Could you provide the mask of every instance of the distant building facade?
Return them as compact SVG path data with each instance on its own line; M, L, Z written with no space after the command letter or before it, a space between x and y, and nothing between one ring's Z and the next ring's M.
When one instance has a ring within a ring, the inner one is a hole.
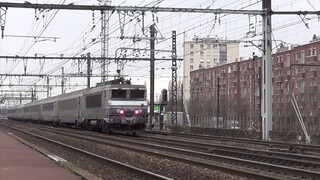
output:
M272 55L272 75L273 93L272 91L273 105L273 130L278 131L297 131L301 130L299 122L291 103L292 92L296 99L307 129L310 134L319 134L320 130L320 88L317 87L320 83L320 38L315 35L310 43L289 48L282 45L276 53ZM200 69L190 72L191 81L190 92L191 95L190 100L192 102L198 99L203 101L208 100L207 105L210 103L220 107L216 110L216 114L219 113L219 117L233 117L242 118L246 115L246 122L240 122L240 128L256 128L261 129L260 109L261 105L261 78L262 73L261 58L257 57L252 59L225 64L216 67L204 69Z
M183 89L184 99L189 100L190 96L190 71L194 71L194 70L211 68L216 66L221 65L232 62L238 61L239 57L239 42L220 38L200 38L196 37L191 40L193 41L188 41L184 42L184 66L183 68L184 72Z

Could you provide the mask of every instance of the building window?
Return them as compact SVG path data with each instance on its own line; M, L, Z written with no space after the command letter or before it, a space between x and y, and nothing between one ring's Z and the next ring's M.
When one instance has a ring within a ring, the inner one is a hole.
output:
M277 96L277 102L280 103L281 103L281 95Z
M295 53L295 61L299 60L298 59L298 53Z
M316 86L316 82L315 78L310 78L309 83L310 81L310 86Z
M290 66L290 60L291 62L290 58L290 54L287 54L286 65L286 66Z
M278 71L277 75L279 76L282 76L282 70L280 69L278 69L277 73Z
M303 79L301 82L301 93L304 93L305 91L305 81Z
M210 63L210 59L208 57L207 62L208 63Z
M194 61L194 59L192 58L190 58L190 63L193 63Z
M289 68L286 70L286 74L289 75L290 75L290 68Z
M304 64L305 62L305 52L303 51L301 51L301 64Z
M309 56L310 56L314 55L312 53L312 49L313 48L309 49Z
M315 94L314 93L310 93L308 96L308 100L311 101L315 101Z
M281 115L281 109L277 109L277 115Z
M312 51L313 56L316 56L317 54L316 55L317 51L316 53L316 48L313 48L313 53Z
M204 59L202 57L200 60L200 63L204 63Z
M192 52L194 51L190 51L190 56L193 56L194 53Z
M200 56L204 56L204 52L202 51L200 51Z
M190 44L190 48L193 49L194 45L195 44Z
M282 82L278 82L278 89L283 89L283 83Z
M203 49L204 48L204 44L200 44L200 49Z
M207 44L207 49L210 49L211 45L209 44Z
M291 96L287 96L287 103L290 103L291 101Z
M207 65L207 68L210 68L210 65Z
M190 70L193 70L193 65L190 65Z
M298 74L299 73L298 69L299 71L298 67L294 67L296 68L293 70L295 70L295 74Z

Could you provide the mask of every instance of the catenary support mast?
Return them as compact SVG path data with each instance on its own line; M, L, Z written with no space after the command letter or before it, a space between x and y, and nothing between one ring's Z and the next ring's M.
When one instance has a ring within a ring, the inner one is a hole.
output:
M172 110L171 114L172 118L172 124L174 124L174 122L177 126L177 105L178 107L177 98L177 90L178 92L177 83L177 62L176 41L176 31L173 31L172 34L172 70L172 84L171 89L172 99L171 97L172 103Z
M155 45L156 31L155 24L154 24L150 26L150 110L149 125L151 130L152 128L152 123L154 116L154 81L155 59Z
M102 56L101 65L101 81L104 82L106 81L106 77L108 82L108 69L109 63L106 63L106 59L104 58L108 57L109 51L109 23L110 11L102 10L101 11L101 52L101 58ZM111 4L111 0L98 0L102 6L110 6Z
M262 16L263 20L263 44L262 67L263 70L262 75L262 102L261 106L262 126L262 136L264 140L268 140L269 138L269 133L272 129L272 67L272 57L271 50L272 52L271 30L271 0L263 0L262 7L262 8L266 13L266 14Z

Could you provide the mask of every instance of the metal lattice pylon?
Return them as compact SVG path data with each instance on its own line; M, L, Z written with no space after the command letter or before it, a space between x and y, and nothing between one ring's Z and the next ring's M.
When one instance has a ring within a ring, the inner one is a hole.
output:
M171 100L172 102L172 111L171 116L172 114L172 124L177 124L177 65L176 58L177 60L176 47L176 31L172 31L172 84L171 88L172 96Z

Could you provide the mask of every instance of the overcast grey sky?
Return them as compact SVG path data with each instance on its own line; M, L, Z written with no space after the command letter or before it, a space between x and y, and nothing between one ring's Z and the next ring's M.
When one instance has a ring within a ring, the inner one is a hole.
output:
M9 8L7 12L4 34L7 36L0 40L0 55L36 56L79 56L90 52L94 56L100 56L100 22L100 11L78 11L58 10L42 11L31 9L21 9ZM166 13L146 13L143 34L142 29L141 14L128 12L125 16L124 36L149 36L149 26L155 22L158 30L156 49L171 50L171 33L174 29L177 33L177 49L179 58L183 56L183 49L182 45L184 40L191 40L194 36L205 37L221 37L230 39L247 41L261 39L261 17L257 16L222 14L218 15L210 14ZM319 16L311 15L304 16L292 15L276 15L272 16L273 36L275 40L274 46L281 40L289 44L304 44L310 41L312 36L320 30ZM110 5L119 6L144 6L175 7L201 8L244 9L261 10L261 0L174 0L159 0L155 1L147 0L113 0ZM61 67L65 67L65 73L78 73L78 68L73 61L66 62L59 60L42 62L31 60L27 62L19 61L1 60L0 73L23 73L23 63L27 64L27 73L61 74ZM149 41L144 40L135 43L131 40L120 40L119 13L115 12L110 16L110 47L109 56L114 58L116 49L120 47L133 48L149 48ZM272 0L272 7L273 11L314 11L320 9L320 4L315 0ZM124 74L128 75L136 83L149 85L149 62L130 62L125 65ZM167 88L171 75L171 62L160 61L156 63L156 93L160 93L162 88ZM93 0L29 0L30 3L53 3L99 5L99 1ZM33 84L46 84L46 80L41 78L26 78L20 79L7 77L0 80L5 84L21 82ZM240 56L247 58L254 52L260 56L261 52L254 47L244 47L245 43L241 43ZM143 51L137 52L127 51L127 58L133 54L138 57L149 57L149 53ZM56 40L39 38L40 39L15 37L7 37L11 35L51 37L56 37ZM72 79L67 79L67 85L75 81L81 84L86 84L86 79ZM170 57L170 54L160 52L155 54L157 58ZM99 64L95 63L93 73L100 74ZM49 82L60 84L62 79L52 78ZM109 66L110 74L115 74L115 64ZM179 62L179 75L182 79L182 70L183 64ZM52 96L61 92L60 88L54 88ZM24 0L8 0L4 2L13 2L24 3ZM91 85L99 82L101 78L94 78ZM67 87L67 93L78 88ZM80 71L85 72L86 65L82 65ZM249 30L258 34L253 37L253 33L248 34ZM45 93L39 94L40 98L46 97ZM303 22L300 18L304 18L309 28ZM8 87L0 87L4 90ZM120 15L122 21L124 16Z

